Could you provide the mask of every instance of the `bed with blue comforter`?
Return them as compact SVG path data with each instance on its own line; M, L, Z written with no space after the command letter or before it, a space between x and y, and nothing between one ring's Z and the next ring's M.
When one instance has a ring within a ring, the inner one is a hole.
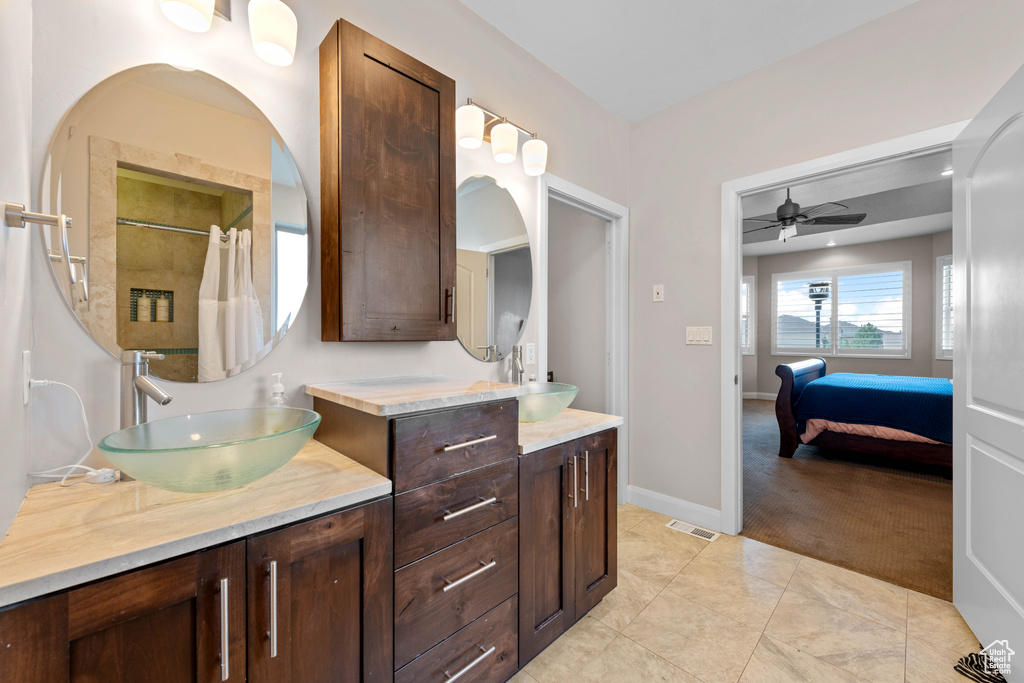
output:
M852 451L952 466L952 384L949 379L939 378L847 373L826 374L825 359L818 358L777 366L776 373L783 381L776 403L776 414L780 428L780 456L791 458L809 421L813 420L846 425L864 425L896 430L934 442L907 441L831 431L820 431L808 444L831 449Z

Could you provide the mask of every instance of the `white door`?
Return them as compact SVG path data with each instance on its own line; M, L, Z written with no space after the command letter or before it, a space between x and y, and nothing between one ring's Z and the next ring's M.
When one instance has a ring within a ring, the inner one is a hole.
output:
M1011 649L1009 681L1024 681L1024 116L1024 69L1020 70L970 124L954 144L954 329L954 602L984 646L1003 640L995 647Z

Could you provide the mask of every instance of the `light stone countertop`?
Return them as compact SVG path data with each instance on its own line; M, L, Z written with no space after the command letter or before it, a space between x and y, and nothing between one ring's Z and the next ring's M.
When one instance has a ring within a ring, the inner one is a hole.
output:
M488 381L472 380L431 375L360 379L306 385L306 394L377 416L392 416L415 412L426 411L513 398L526 393L525 386Z
M554 417L540 422L531 423L519 422L519 454L527 454L578 438L623 425L625 420L621 417L568 408Z
M349 507L392 493L392 482L318 442L310 441L292 460L277 471L244 487L216 493L192 494L165 491L134 481L103 485L84 484L63 488L57 483L32 486L4 540L0 544L0 607L5 606L305 519Z

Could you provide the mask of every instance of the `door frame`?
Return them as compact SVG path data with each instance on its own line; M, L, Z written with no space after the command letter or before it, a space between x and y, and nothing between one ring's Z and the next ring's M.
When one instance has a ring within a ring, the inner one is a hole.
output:
M629 421L628 417L629 311L629 213L628 208L551 174L544 174L540 179L540 189L538 207L538 272L536 278L539 291L538 306L538 378L546 378L548 367L548 201L553 200L607 221L606 280L605 296L606 312L606 347L608 359L605 387L608 413L623 417L624 423L618 429L618 504L625 504L629 478L628 465Z
M742 466L742 362L739 327L740 303L740 279L742 272L742 255L740 237L742 230L742 197L756 192L783 187L791 183L838 174L857 166L868 165L893 157L950 145L970 121L963 121L729 181L722 184L721 207L721 338L723 342L721 361L721 532L736 535L742 530L743 489Z

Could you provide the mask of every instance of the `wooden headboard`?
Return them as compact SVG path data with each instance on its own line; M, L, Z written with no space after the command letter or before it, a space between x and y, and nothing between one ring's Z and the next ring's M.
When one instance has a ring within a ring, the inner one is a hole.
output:
M776 402L775 411L780 430L780 448L779 455L783 457L791 457L800 442L794 410L795 404L800 397L806 384L826 374L826 363L821 357L790 364L779 364L775 372L781 379L781 385Z

